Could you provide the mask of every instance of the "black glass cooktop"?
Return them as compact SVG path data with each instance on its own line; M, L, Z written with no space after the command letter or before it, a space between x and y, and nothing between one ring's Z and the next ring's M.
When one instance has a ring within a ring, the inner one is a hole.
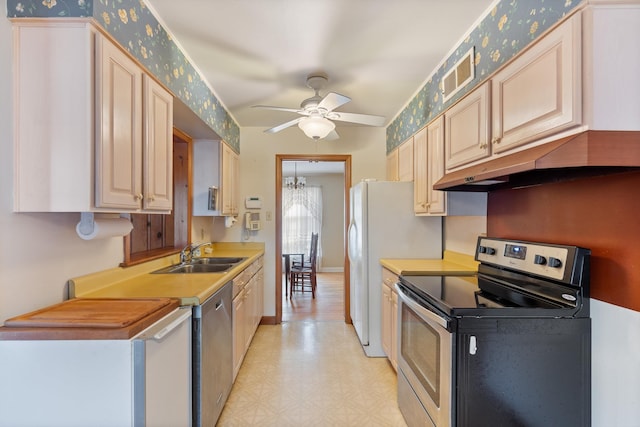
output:
M476 298L476 292L479 291L477 276L449 276L430 275L426 276L402 276L400 281L419 296L425 299L438 308L446 313L451 313L452 309L457 308L473 308L477 307Z
M523 316L527 315L561 316L574 315L566 310L574 312L580 309L573 300L561 301L556 301L512 288L477 275L469 276L455 276L430 275L426 276L401 276L400 280L403 285L416 295L423 305L428 304L444 314L452 317L475 316Z

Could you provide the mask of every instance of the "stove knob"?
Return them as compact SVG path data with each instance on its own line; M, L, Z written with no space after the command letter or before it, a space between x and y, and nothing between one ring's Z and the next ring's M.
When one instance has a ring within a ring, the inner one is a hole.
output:
M549 257L549 266L553 268L560 268L562 265L562 261L558 259L553 257Z
M534 264L541 265L545 265L547 262L546 258L543 256L539 255L535 255L534 260Z
M478 252L481 253L486 253L486 247L482 246L479 246L478 248Z
M496 254L496 250L494 248L488 247L486 249L486 253L489 255L494 255Z

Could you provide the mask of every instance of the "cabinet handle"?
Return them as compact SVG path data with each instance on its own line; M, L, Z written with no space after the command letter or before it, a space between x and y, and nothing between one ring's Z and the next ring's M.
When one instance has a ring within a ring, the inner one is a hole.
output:
M152 202L155 201L155 195L152 195L148 197L148 200Z
M138 194L134 195L134 200L137 201L141 201L143 199L143 195L141 194Z
M494 137L492 140L492 142L495 146L495 144L499 144L501 142L501 138L499 137Z

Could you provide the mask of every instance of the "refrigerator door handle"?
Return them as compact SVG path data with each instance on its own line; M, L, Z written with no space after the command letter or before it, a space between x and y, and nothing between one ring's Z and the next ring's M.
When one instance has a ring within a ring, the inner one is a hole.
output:
M351 236L356 232L356 226L354 222L353 221L349 224L348 231L348 240L347 251L348 257L350 262L353 263L352 248L352 242L356 241L355 240L355 238Z

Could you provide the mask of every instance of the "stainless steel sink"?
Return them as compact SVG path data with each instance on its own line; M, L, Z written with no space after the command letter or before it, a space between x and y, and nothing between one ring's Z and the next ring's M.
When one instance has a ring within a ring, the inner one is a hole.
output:
M224 272L234 267L234 264L184 264L180 265L174 265L157 270L152 273L159 274L165 274L196 273L209 273Z
M237 257L201 257L197 258L193 258L188 264L202 264L206 265L211 264L236 264L245 260L247 258Z
M247 258L239 257L203 257L201 258L194 258L184 264L173 265L151 272L155 274L168 274L203 273L208 273L225 272L229 270L239 263L245 260Z

